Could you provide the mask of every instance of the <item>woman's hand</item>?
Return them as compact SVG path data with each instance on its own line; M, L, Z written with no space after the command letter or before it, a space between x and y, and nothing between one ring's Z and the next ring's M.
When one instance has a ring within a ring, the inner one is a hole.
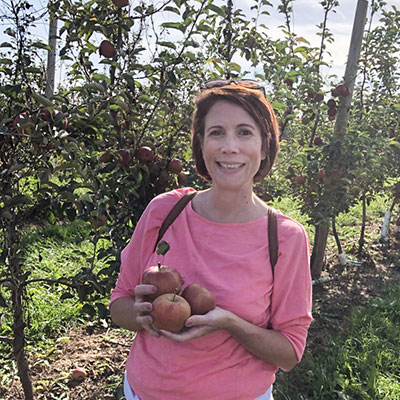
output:
M152 310L152 303L145 301L144 298L145 295L154 294L157 290L156 286L144 284L141 284L136 286L134 290L135 294L135 300L133 306L134 311L136 316L136 322L145 330L151 335L155 337L160 337L160 333L152 327L153 319L150 314Z
M175 333L164 330L160 330L160 334L165 337L176 342L184 342L196 338L198 338L219 329L225 329L231 314L229 311L216 307L216 308L203 315L194 315L188 318L185 324L185 328L179 333Z

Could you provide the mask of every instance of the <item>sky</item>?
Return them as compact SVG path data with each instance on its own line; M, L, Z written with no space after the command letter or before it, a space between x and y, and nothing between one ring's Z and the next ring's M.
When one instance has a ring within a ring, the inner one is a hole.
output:
M333 44L328 44L328 49L332 56L325 60L333 66L329 71L341 78L344 74L346 61L349 48L354 17L357 5L357 0L339 0L339 5L336 9L336 13L331 13L328 20L328 26L333 35L335 40ZM322 22L323 18L323 10L319 0L295 0L293 4L294 9L292 23L293 31L299 36L306 38L312 45L319 46L320 38L316 33L319 31L316 25ZM36 24L36 28L31 32L46 42L48 35L48 23L46 11L47 0L28 0L34 7L36 16L41 16L45 14ZM266 8L271 13L270 16L266 16L260 21L269 27L269 34L273 37L279 37L280 33L278 26L283 23L283 16L276 11L279 0L268 0L275 6ZM234 7L240 8L248 15L253 15L249 8L254 4L255 0L233 0ZM57 66L56 81L62 80L66 67L67 66L58 60ZM9 25L2 19L0 22L0 44L7 39L3 32ZM6 12L5 4L11 0L0 0L0 15L4 15ZM393 6L400 8L400 0L386 0L388 7ZM379 18L375 17L374 22L375 25L379 23ZM139 2L137 0L131 0L131 4ZM215 4L221 4L221 1L216 1Z

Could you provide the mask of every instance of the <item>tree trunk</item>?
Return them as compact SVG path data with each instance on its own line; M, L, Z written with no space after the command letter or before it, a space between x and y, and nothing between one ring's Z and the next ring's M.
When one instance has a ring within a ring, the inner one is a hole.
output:
M33 388L29 372L29 366L25 351L25 326L23 310L23 294L25 277L24 279L22 276L21 266L18 257L17 251L19 248L19 239L17 231L15 227L16 216L13 212L13 218L6 235L5 246L7 246L7 251L10 274L15 281L14 287L12 289L13 323L13 349L14 357L17 363L18 373L23 389L25 396L25 400L33 400Z
M15 287L12 295L14 316L13 333L14 337L13 342L13 347L14 357L17 363L18 373L25 395L25 400L33 400L33 388L29 372L29 366L25 351L25 334L24 332L25 324L23 316L22 297L22 289L19 287Z
M325 252L326 246L329 230L329 221L324 221L317 225L315 227L314 244L311 257L311 274L313 279L320 277L324 261Z
M358 255L361 256L363 249L365 241L365 237L366 219L366 198L365 194L363 194L362 199L362 223L360 237L358 242L359 246L358 251Z

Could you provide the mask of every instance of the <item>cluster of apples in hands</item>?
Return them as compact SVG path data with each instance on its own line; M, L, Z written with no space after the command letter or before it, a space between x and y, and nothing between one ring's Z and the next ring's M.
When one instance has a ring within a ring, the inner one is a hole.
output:
M152 310L150 314L153 319L153 327L158 330L165 330L177 333L184 328L186 320L192 315L203 315L215 308L216 304L215 296L207 289L196 283L190 284L181 292L184 281L182 277L177 270L168 266L158 263L158 265L147 268L142 275L142 284L147 284L157 286L157 293L144 296L144 300L152 303Z

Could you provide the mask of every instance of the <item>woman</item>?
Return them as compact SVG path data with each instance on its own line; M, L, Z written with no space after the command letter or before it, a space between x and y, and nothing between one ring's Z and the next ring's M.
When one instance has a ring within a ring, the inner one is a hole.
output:
M155 400L251 400L272 399L271 389L278 368L288 372L301 359L311 318L311 281L309 269L309 244L303 226L278 212L278 235L279 255L273 274L270 266L267 232L268 220L268 207L253 192L253 182L261 180L270 172L279 147L279 133L275 115L261 88L255 82L241 81L210 81L195 100L195 109L192 126L192 146L197 169L200 175L211 182L210 188L199 192L180 214L162 238L172 246L161 262L178 270L185 280L185 285L198 282L216 295L217 308L204 315L194 315L187 320L185 329L180 333L154 330L150 313L152 304L144 301L143 296L156 291L155 286L140 284L141 276L145 268L157 263L159 256L154 251L154 244L161 225L169 211L181 197L194 189L184 188L157 196L148 206L138 223L131 241L123 251L120 276L111 297L110 310L113 321L121 327L137 332L126 366L125 392L128 399Z

